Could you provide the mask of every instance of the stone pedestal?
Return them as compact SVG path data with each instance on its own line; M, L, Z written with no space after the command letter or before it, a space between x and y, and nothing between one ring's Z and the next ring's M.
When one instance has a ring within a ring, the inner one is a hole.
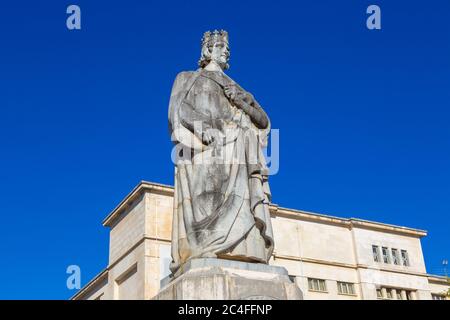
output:
M167 277L161 281L161 291L152 299L159 300L240 300L263 299L288 300L302 300L302 293L298 286L290 279L285 268L262 264L210 258L194 259L189 261L173 276Z

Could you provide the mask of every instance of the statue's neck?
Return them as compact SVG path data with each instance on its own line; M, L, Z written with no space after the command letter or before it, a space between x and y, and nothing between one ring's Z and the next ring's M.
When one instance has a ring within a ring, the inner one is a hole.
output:
M204 69L204 70L209 71L216 71L223 72L223 70L220 65L216 62L212 60Z

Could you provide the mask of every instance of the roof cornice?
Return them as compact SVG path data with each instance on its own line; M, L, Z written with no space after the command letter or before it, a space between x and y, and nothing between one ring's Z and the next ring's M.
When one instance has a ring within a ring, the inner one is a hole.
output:
M275 204L270 204L270 211L273 216L281 216L291 218L325 223L343 226L349 228L363 228L399 234L421 238L427 235L427 231L425 230L418 229L371 221L355 218L344 218L328 215L300 210L280 207ZM103 221L103 226L112 226L115 220L140 196L146 192L156 193L171 196L174 194L174 187L169 185L162 184L145 181L141 181L119 204Z
M141 181L108 215L102 222L103 226L111 226L114 221L119 217L121 213L127 209L133 202L136 199L146 191L154 193L165 194L173 197L174 189L172 186L150 182L145 181Z

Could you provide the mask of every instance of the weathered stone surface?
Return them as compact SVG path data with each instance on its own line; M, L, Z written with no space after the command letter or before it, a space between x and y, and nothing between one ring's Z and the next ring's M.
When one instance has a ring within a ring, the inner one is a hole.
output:
M199 70L182 72L177 75L172 90L169 106L169 126L176 149L176 160L174 206L172 225L172 261L170 269L175 273L187 260L205 257L244 260L249 262L268 263L273 251L274 243L269 208L271 197L268 181L268 170L262 150L267 145L267 137L270 130L270 120L255 98L224 73L228 66L229 54L228 35L225 31L205 32L202 43L202 51Z
M195 259L185 265L185 271L169 282L167 278L162 280L162 288L154 300L244 300L253 299L298 300L302 299L302 292L295 283L291 280L287 274L287 270L281 267L268 266L268 265L218 259Z

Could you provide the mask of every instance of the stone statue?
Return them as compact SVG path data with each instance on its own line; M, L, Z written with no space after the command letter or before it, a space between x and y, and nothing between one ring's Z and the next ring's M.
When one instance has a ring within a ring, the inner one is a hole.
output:
M172 257L171 270L174 274L184 263L195 258L214 258L238 260L248 262L267 263L272 253L274 244L269 209L271 197L268 181L268 170L262 150L266 145L270 126L269 118L253 96L224 73L227 68L230 55L227 31L216 31L204 33L198 71L179 72L173 85L169 107L169 125L176 152L174 208L172 235Z

